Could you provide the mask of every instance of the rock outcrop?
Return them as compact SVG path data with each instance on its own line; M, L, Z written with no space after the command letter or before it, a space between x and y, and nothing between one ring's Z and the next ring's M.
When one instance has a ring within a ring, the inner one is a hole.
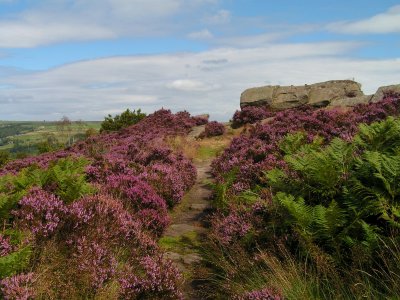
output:
M361 103L376 102L382 99L384 93L388 91L400 92L400 85L395 85L379 88L375 95L364 95L361 89L361 84L351 80L333 80L330 81L301 86L268 86L252 88L246 90L241 94L240 103L241 108L251 105L260 106L266 106L273 110L277 111L295 107L305 104L308 104L316 107L337 106L354 106Z
M390 92L399 93L400 95L400 84L396 84L398 85L393 85L385 86L378 88L377 92L373 95L371 100L369 101L372 102L376 102L380 101L383 97L385 93Z

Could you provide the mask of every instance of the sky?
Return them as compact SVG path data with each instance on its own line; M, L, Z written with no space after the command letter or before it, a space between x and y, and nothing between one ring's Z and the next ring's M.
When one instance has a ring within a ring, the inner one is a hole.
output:
M209 113L213 120L228 121L239 106L241 92L250 87L269 85L300 85L336 79L353 79L361 83L365 94L372 94L380 86L400 83L400 2L389 0L322 1L318 0L125 0L0 0L0 120L60 120L64 115L73 120L101 120L108 114L118 114L127 108L138 109L150 113L161 108L169 108L174 112L186 110L195 115Z

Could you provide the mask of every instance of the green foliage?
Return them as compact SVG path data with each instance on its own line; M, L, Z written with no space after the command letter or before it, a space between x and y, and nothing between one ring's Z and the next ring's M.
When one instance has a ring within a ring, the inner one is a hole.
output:
M376 122L369 125L363 124L359 125L359 132L354 139L355 144L362 149L373 151L377 151L387 153L387 152L392 153L398 152L400 148L400 124L399 120L392 117L388 117L385 121L381 122Z
M47 171L43 175L42 186L51 186L55 187L55 194L61 198L66 203L70 203L86 194L90 194L95 191L92 186L86 181L85 171L88 161L82 157L78 159L61 159L51 165Z
M65 146L57 140L58 139L53 136L49 136L48 135L47 140L37 143L36 146L38 153L45 153L55 151L63 148Z
M0 151L0 167L1 167L7 163L10 159L10 153L7 151Z
M311 143L307 143L307 137L305 132L295 132L297 133L289 134L282 139L279 143L279 147L282 152L286 155L295 154L293 153L298 153L301 148L304 150L305 148L308 149L308 148L317 149L323 144L323 138L321 137L315 137L313 141Z
M133 125L137 123L145 117L146 117L146 114L141 112L141 109L131 111L128 109L122 113L113 117L109 114L102 123L101 126L101 131L116 131L121 129L122 128L127 127Z
M28 266L32 252L31 247L27 246L0 258L0 278L4 278L15 274L21 271Z
M30 245L23 245L25 237L21 231L13 230L4 230L2 233L3 236L9 237L12 245L18 248L18 250L12 252L7 255L0 257L0 279L13 275L25 269L29 265L30 259L32 255L32 250Z
M71 122L62 127L59 125L63 122L0 122L0 150L6 150L10 152L13 158L18 158L17 156L21 153L25 153L31 155L52 151L65 147L65 145L70 145L77 141L85 138L85 131L89 129L98 130L100 127L101 122L93 121L88 122L78 121Z
M394 230L399 230L400 224L400 120L389 118L387 120L369 125L361 125L359 134L355 137L353 142L347 142L340 139L335 139L326 147L304 144L301 133L287 136L281 145L281 149L287 154L284 158L289 168L288 170L275 169L266 173L267 182L276 193L274 200L281 208L285 217L284 223L295 231L306 244L312 243L319 247L329 254L338 262L342 261L347 255L346 251L356 249L364 255L370 257L378 247L379 241L390 237Z
M31 131L34 129L34 126L28 122L12 122L8 123L0 124L0 139L12 136Z
M229 192L230 188L235 181L236 175L238 171L236 168L234 168L224 176L224 181L213 183L210 184L210 185L214 192L213 202L212 203L215 208L221 209L225 209L228 205L228 203L231 199L230 195L228 195L228 190Z
M94 192L94 188L86 181L85 172L85 168L89 162L83 158L64 158L54 162L46 169L40 169L34 166L24 169L17 175L8 175L0 177L0 219L7 220L11 218L11 212L22 198L33 186L41 187L45 189L49 189L66 203L70 203L84 195L89 194Z

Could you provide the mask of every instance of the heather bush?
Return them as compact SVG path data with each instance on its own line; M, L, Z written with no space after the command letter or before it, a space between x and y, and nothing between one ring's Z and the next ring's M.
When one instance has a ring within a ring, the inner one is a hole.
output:
M84 237L77 239L75 246L76 248L72 255L73 257L73 263L76 264L76 268L81 277L87 277L88 284L93 290L97 290L98 288L102 287L104 283L113 278L116 272L118 262L115 256L104 246L95 241L92 241L84 236Z
M318 137L326 144L336 137L349 141L358 131L358 124L363 123L369 124L375 121L382 120L391 115L397 115L400 111L400 96L395 94L387 94L382 101L357 106L351 110L344 110L337 108L329 110L323 109L317 109L307 106L287 110L276 113L272 122L261 125L257 124L249 133L234 139L231 144L220 157L215 160L212 165L212 172L218 182L224 182L224 175L236 168L236 178L231 187L235 193L239 193L259 183L262 171L272 169L276 167L280 168L284 167L283 154L279 146L281 139L288 134L301 131L305 133L307 141L311 141Z
M6 256L8 254L13 251L13 245L11 244L10 237L6 236L5 236L2 234L0 234L0 257Z
M140 218L144 227L155 234L160 235L169 223L166 201L158 195L153 187L148 183L137 176L129 175L112 175L108 177L106 186L104 187L106 191L113 194L117 197L122 200L126 209Z
M22 274L11 277L0 281L1 291L3 295L4 299L8 300L15 299L27 300L35 298L35 293L32 284L34 281L34 273L28 273L26 274Z
M171 261L164 261L162 257L158 256L144 256L137 264L134 269L127 267L123 277L122 275L120 280L121 290L121 297L125 299L183 299L183 296L179 288L179 284L180 278L179 273L173 265ZM141 270L141 272L136 271L138 266Z
M194 122L195 126L207 125L206 124L208 123L208 119L209 119L208 115L206 116L196 116L192 117L192 119Z
M232 120L232 128L237 128L246 124L253 124L264 119L271 117L275 114L267 108L265 107L251 106L247 106L243 108L239 111L238 109L234 114Z
M73 158L66 158L50 163L48 167L43 169L33 166L24 169L16 175L8 175L0 177L0 217L7 221L13 219L12 210L16 208L18 203L32 188L36 187L40 188L49 193L53 193L60 198L63 202L68 203L75 200L84 195L92 193L94 189L87 181L84 171L88 161L82 158L77 159Z
M223 124L216 121L213 121L206 124L204 132L201 133L199 137L201 138L217 136L223 135L225 132L225 127Z
M235 299L240 300L279 300L283 299L279 296L270 291L269 289L265 288L265 289L254 291L248 292L245 294L241 296L236 297Z
M18 228L31 231L36 238L47 238L57 230L64 218L67 210L63 202L57 197L38 188L32 188L27 195L23 197L19 203L20 208L13 213L17 217Z
M228 245L232 243L245 237L249 233L252 228L252 224L248 222L250 215L248 212L243 211L237 210L231 210L227 216L222 215L218 216L214 216L211 224L213 229L213 233L220 243L224 245Z
M211 218L212 229L209 235L205 259L212 265L217 275L211 278L214 291L209 293L221 297L269 297L268 292L278 290L284 299L356 299L363 297L372 299L397 298L400 293L398 262L399 236L398 173L400 129L398 120L387 116L398 116L400 109L400 95L387 94L381 102L357 106L353 109L344 110L340 109L322 110L306 106L277 113L272 121L263 125L257 124L232 142L222 155L213 162L212 171L215 178L214 188L216 201L212 202L217 211Z
M5 225L0 235L0 277L18 276L21 272L32 271L42 274L31 284L40 297L64 298L68 295L78 298L92 298L99 293L104 293L109 286L115 285L115 292L127 297L152 298L156 297L176 299L180 297L179 289L181 278L177 271L171 267L171 263L163 259L157 244L157 239L168 225L169 219L167 207L179 202L184 194L195 182L196 172L192 162L179 153L171 151L166 142L166 138L186 134L200 121L185 112L175 114L163 109L148 116L136 124L118 131L93 136L66 149L7 163L0 171L0 216ZM119 285L124 278L137 277L141 285L139 294L134 285ZM24 237L17 241L8 232L19 230ZM6 297L8 292L3 289L2 296Z

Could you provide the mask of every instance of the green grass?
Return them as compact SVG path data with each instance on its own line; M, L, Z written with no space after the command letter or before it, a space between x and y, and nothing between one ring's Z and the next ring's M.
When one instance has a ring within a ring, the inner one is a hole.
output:
M162 237L159 241L159 246L163 249L167 251L172 251L180 254L184 254L196 252L200 244L197 233L194 230L183 235L175 237L167 236Z
M225 145L202 145L198 150L198 154L197 158L201 160L207 160L207 159L215 157L221 153L225 147Z
M47 140L52 137L56 138L59 143L66 143L71 137L83 134L90 128L92 128L98 131L100 129L101 121L91 121L78 123L73 121L70 125L63 128L56 122L25 121L0 121L0 150L12 150L17 145L28 152L34 152L34 145Z

